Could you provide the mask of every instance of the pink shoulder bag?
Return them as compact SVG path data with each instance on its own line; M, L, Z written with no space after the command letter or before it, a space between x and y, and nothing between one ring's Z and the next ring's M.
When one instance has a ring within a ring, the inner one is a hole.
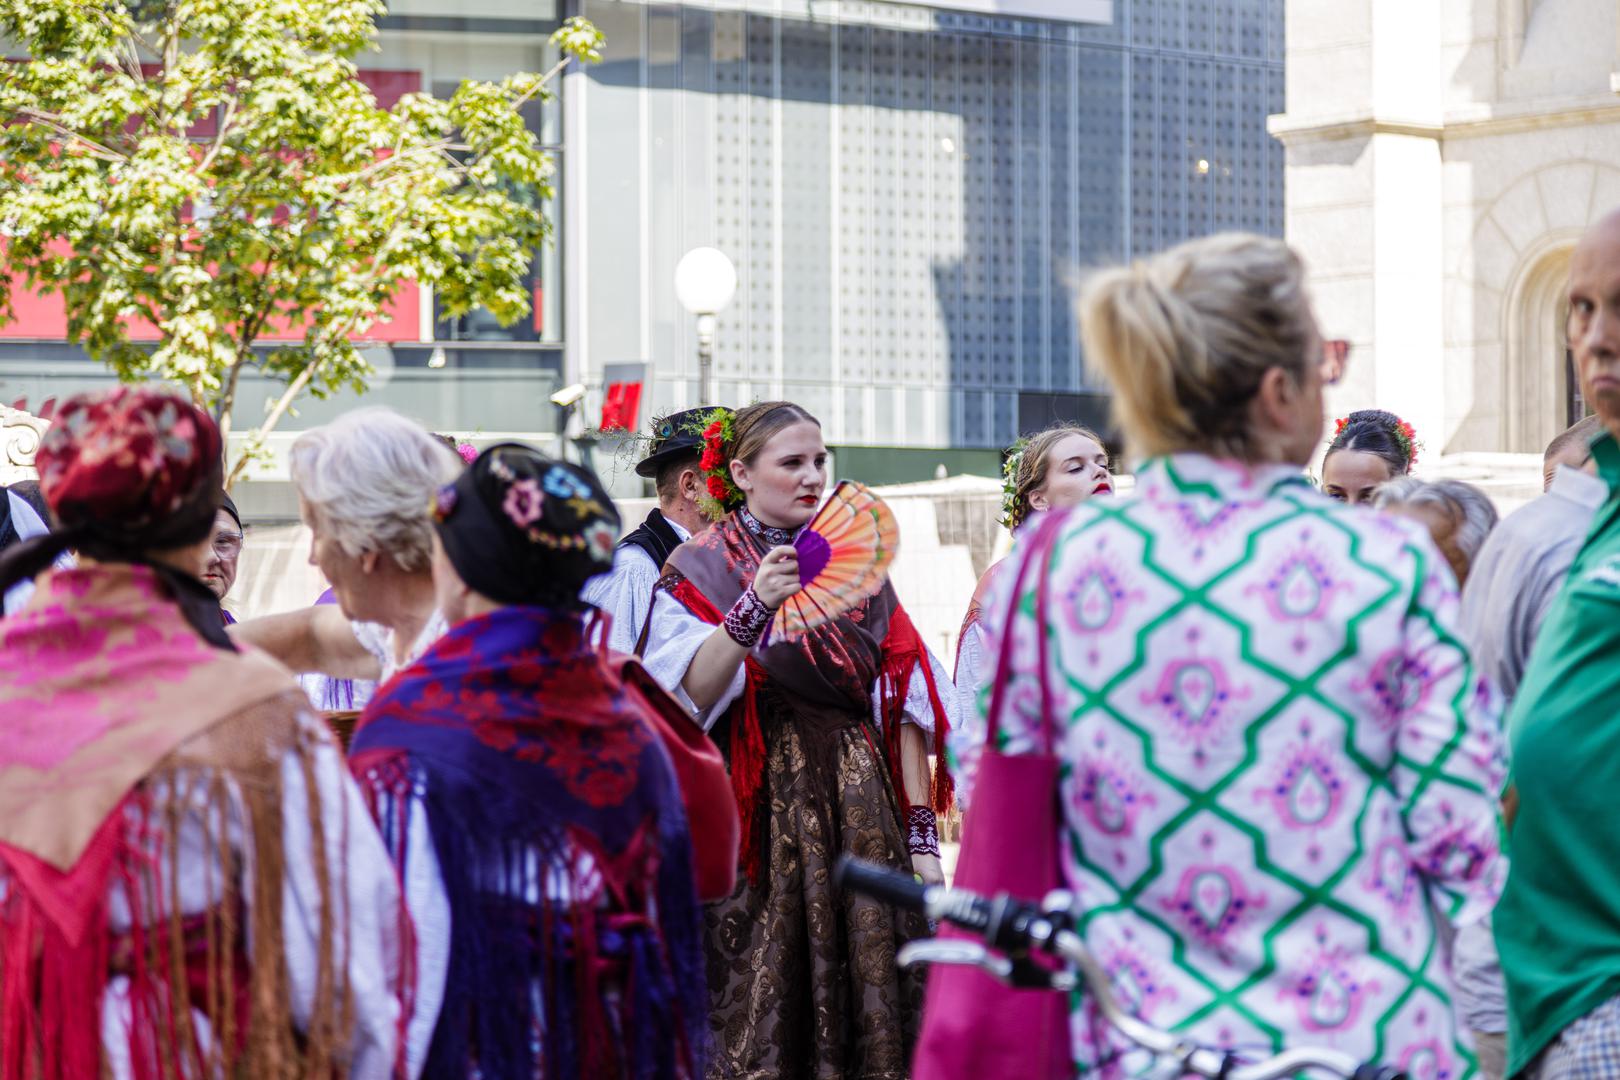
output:
M953 884L982 893L1006 892L1035 901L1062 885L1059 858L1058 760L1053 752L1054 707L1048 668L1048 562L1063 515L1048 515L1021 560L1008 609L988 706L986 742L980 758L972 802L964 817L962 846ZM1055 1080L1073 1075L1066 995L1048 991L1011 989L975 969L944 966L929 972L923 1021L913 1068L914 1080L979 1080L988 1076ZM1044 751L1010 756L995 749L1007 690L1013 618L1031 567L1037 574L1038 657ZM966 937L965 933L942 927L940 937Z

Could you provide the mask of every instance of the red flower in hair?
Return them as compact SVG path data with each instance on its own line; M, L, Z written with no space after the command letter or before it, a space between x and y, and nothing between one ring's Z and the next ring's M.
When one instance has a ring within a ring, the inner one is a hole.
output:
M1335 422L1334 435L1335 438L1343 433L1349 422L1347 418L1340 418Z
M718 468L721 463L721 454L712 444L704 450L699 463L700 469L706 472Z
M1405 444L1408 458L1408 467L1415 466L1418 459L1418 454L1421 444L1417 441L1415 429L1409 422L1401 421L1398 427L1398 431Z
M706 440L711 440L716 438L722 434L723 428L722 421L716 420L705 429L703 435Z
M723 479L717 475L709 475L706 484L709 495L723 503L727 495L726 486Z

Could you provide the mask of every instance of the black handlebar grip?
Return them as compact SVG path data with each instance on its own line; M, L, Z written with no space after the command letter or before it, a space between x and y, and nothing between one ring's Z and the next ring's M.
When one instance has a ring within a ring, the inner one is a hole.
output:
M1369 1063L1361 1066L1355 1073L1351 1080L1408 1080L1408 1074L1392 1067L1378 1065Z
M917 882L913 877L845 855L840 857L834 871L834 881L839 887L868 895L901 908L918 911L924 910L924 899L927 887Z

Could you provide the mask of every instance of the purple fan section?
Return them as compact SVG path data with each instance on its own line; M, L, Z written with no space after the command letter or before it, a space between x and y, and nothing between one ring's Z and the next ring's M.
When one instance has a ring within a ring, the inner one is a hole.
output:
M793 542L798 554L799 575L801 586L808 585L823 571L830 561L832 553L831 545L826 538L812 529L804 529Z

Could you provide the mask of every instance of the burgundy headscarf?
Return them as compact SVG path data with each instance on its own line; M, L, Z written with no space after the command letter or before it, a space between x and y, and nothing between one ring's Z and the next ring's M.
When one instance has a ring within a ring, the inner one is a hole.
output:
M99 561L149 564L166 585L188 620L208 642L222 648L234 648L224 633L217 598L193 576L146 559L147 552L197 543L209 534L222 497L222 440L217 426L205 412L172 393L145 386L120 386L109 391L74 396L60 407L35 456L41 492L55 520L55 531L12 548L0 560L0 592L45 570L64 550L73 549Z

